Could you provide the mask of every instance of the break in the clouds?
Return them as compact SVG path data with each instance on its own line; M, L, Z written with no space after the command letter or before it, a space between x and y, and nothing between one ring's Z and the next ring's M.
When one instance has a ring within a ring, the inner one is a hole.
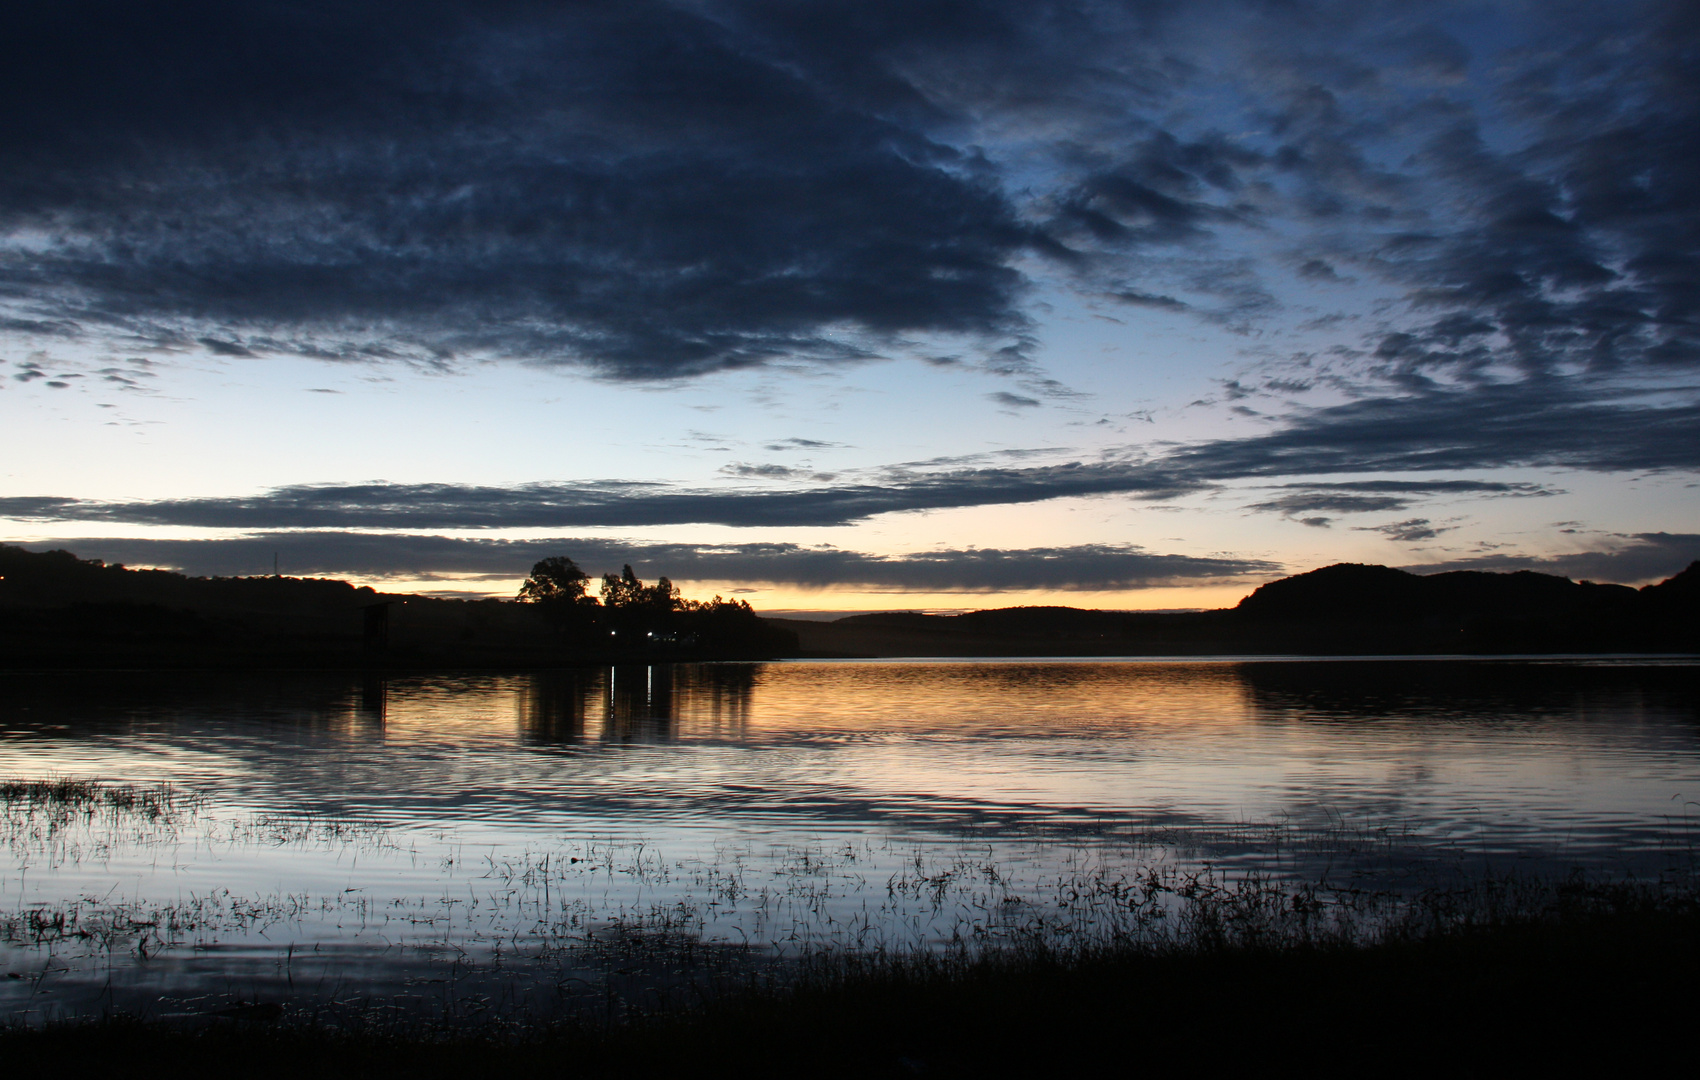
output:
M1048 281L1089 297L1247 327L1281 316L1285 281L1374 283L1394 301L1348 345L1362 358L1350 375L1408 389L1599 372L1689 373L1699 357L1700 97L1694 6L1677 2L1604 5L1097 0L824 0L640 0L614 5L505 2L24 3L0 14L0 37L12 44L0 85L0 287L12 328L44 338L106 340L251 359L272 353L437 363L478 355L577 365L614 378L665 379L783 359L855 360L937 334L966 340L994 368L1027 371L1034 286Z
M271 570L273 556L290 575L334 574L364 577L466 575L503 579L522 578L536 560L565 554L593 573L617 572L622 564L632 564L641 576L668 575L679 579L922 592L994 592L1014 590L1111 591L1241 580L1251 576L1273 577L1282 567L1267 560L1203 557L1149 552L1135 545L1083 545L1013 549L958 549L885 556L827 547L808 547L787 543L748 543L717 545L627 542L593 538L516 540L321 531L260 534L234 539L180 540L128 539L74 539L55 543L86 557L170 568L196 575L242 575Z

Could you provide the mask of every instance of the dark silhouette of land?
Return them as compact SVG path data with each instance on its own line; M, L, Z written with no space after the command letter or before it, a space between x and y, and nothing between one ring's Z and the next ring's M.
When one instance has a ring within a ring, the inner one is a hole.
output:
M283 577L205 578L104 564L62 551L35 552L0 544L0 667L258 667L515 668L640 661L826 656L1338 655L1700 652L1700 561L1662 583L1638 589L1527 572L1414 574L1381 566L1339 564L1263 585L1231 609L1186 613L1144 613L1041 607L996 609L949 616L897 613L854 616L827 622L761 618L746 603L684 600L666 578L647 585L630 571L603 577L600 601L587 593L589 578L565 557L540 562L516 601L447 599L377 592L342 581Z
M895 613L859 615L826 622L785 619L770 620L797 633L805 656L843 656L1338 655L1690 652L1700 649L1700 561L1666 581L1639 589L1528 572L1500 574L1470 571L1420 575L1376 565L1338 564L1263 585L1233 608L1189 613L1140 613L1053 607L1006 608L950 615Z
M161 570L138 570L79 558L66 551L35 552L0 544L0 666L16 669L49 667L470 668L527 668L639 661L762 658L796 654L795 636L762 620L745 604L716 599L702 604L683 600L666 580L647 587L630 573L614 578L619 595L609 607L583 596L548 596L537 602L450 599L381 593L340 580L281 577L196 578Z

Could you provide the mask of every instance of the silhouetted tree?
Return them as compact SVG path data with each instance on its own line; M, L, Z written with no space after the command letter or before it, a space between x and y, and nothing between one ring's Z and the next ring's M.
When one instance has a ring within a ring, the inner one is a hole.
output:
M684 605L677 587L666 577L661 578L651 587L638 579L629 564L622 567L622 575L605 575L602 580L601 593L603 607L614 609L642 609L654 614L665 614L678 610Z
M534 564L530 575L519 590L518 599L523 602L580 604L585 602L596 603L586 593L589 576L571 559L562 555L544 559Z

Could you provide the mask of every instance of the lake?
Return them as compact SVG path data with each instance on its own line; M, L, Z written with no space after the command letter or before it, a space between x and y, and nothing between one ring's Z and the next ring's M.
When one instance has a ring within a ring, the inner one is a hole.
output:
M1485 874L1651 876L1693 867L1700 782L1700 669L1692 659L1602 659L829 661L656 666L514 675L7 673L0 708L0 779L90 778L134 789L128 797L66 802L13 794L0 821L0 1012L22 1022L116 1010L190 1018L261 1000L323 1015L380 1008L411 1016L500 1018L663 999L703 972L732 979L816 949L925 950L1032 930L1085 935L1107 915L1100 899L1145 875L1324 882L1338 888L1415 891Z

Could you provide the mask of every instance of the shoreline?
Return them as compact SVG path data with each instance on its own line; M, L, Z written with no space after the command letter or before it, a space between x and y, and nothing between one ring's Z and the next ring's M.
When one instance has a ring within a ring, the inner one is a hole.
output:
M329 1023L257 1004L191 1026L124 1016L0 1031L0 1053L18 1070L109 1068L144 1077L240 1067L244 1075L483 1076L544 1069L579 1076L641 1076L733 1068L752 1074L984 1076L1104 1063L1198 1065L1202 1058L1261 1064L1309 1062L1322 1045L1333 1055L1371 1055L1392 1070L1417 1062L1454 1067L1467 1056L1528 1063L1607 1053L1619 1064L1686 1046L1694 965L1700 958L1700 901L1691 882L1658 890L1621 884L1565 890L1561 882L1546 908L1516 907L1368 944L1207 935L1174 950L1018 948L971 957L830 958L792 983L734 986L676 1007L637 1015L610 1008L598 1016L487 1028L446 1025L404 1026L381 1017Z

